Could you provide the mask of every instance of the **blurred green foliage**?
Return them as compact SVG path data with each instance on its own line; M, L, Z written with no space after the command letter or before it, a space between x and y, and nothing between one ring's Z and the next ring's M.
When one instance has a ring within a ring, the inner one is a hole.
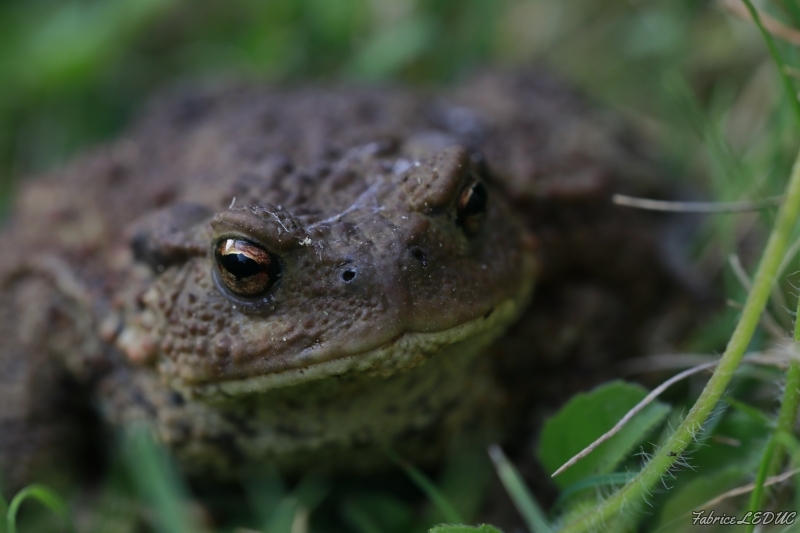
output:
M503 11L496 4L475 0L452 2L404 2L357 0L294 0L275 2L240 0L230 2L171 0L65 1L37 0L4 2L0 7L0 173L6 186L10 177L37 171L61 161L81 145L106 137L119 129L150 91L177 80L216 77L242 77L275 80L310 78L352 78L375 79L397 76L417 80L446 79L488 56L494 33L492 19Z
M154 89L181 80L215 77L244 77L277 81L307 79L399 79L418 83L447 82L486 64L510 66L547 62L599 97L670 124L675 124L675 102L664 75L675 71L690 84L701 111L714 120L764 76L757 68L767 59L756 31L703 1L545 0L231 0L8 0L0 5L0 179L7 188L10 178L38 171L62 161L79 147L110 136L124 124ZM755 116L734 119L756 121L732 132L734 148L747 149L770 112L763 101L747 111ZM680 150L692 151L695 135L686 135L685 117L671 142ZM769 103L777 97L772 81L768 92L758 95Z

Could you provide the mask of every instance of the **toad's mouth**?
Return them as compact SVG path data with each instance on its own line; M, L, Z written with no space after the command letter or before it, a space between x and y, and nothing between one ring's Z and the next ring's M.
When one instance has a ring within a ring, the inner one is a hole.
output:
M331 377L357 376L368 378L386 378L420 365L446 348L456 345L465 352L476 354L505 332L521 313L528 301L530 290L525 290L495 306L491 312L453 327L435 332L405 332L388 342L369 350L354 354L349 354L302 366L246 378L199 384L189 384L179 378L170 379L171 387L187 396L214 399L261 393Z

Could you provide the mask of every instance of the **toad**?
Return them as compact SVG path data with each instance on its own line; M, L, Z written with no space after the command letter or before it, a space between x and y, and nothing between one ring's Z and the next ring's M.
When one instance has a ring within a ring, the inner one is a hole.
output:
M449 441L467 426L508 427L523 406L544 398L563 398L583 383L603 377L611 361L645 351L652 324L678 286L661 251L662 220L651 214L614 207L609 200L613 192L657 197L667 191L661 170L624 127L545 74L482 75L447 93L387 87L270 88L248 85L173 93L156 101L145 116L119 140L82 155L62 169L23 184L0 242L0 471L12 486L65 463L98 435L88 420L100 419L116 427L146 420L188 475L217 479L241 476L255 464L271 463L288 472L316 469L353 472L375 470L386 463L386 447L422 463L436 461ZM565 373L579 377L567 382L556 377Z

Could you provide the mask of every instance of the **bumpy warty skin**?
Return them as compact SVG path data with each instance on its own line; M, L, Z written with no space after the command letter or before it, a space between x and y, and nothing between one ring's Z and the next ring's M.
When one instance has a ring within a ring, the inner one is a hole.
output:
M28 479L97 436L81 427L94 409L112 425L147 420L190 475L237 477L254 463L273 462L290 472L316 467L350 472L371 470L386 462L382 448L388 445L417 460L434 460L458 428L489 413L502 413L500 425L533 396L502 385L532 379L540 365L572 364L594 374L611 359L641 352L644 336L633 333L658 313L657 302L676 285L659 257L657 219L612 207L612 192L658 195L665 189L655 166L612 120L593 110L560 84L540 74L482 76L448 93L384 88L263 88L250 85L178 92L156 102L141 121L119 140L82 156L58 172L25 182L0 244L5 252L0 259L0 470L13 483ZM267 251L275 261L274 284L258 296L241 296L227 287L216 265L215 247L227 239L241 240ZM483 210L464 221L465 193L478 182L489 197ZM497 341L517 321L513 334Z

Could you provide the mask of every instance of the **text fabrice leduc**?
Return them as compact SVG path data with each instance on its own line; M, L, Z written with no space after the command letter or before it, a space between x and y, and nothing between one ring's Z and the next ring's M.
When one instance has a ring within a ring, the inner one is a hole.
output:
M797 511L787 512L789 511L772 512L768 511L762 512L749 512L742 516L725 514L716 514L714 510L708 511L704 510L692 511L692 525L711 525L715 524L726 525L745 525L749 524L758 525L791 525L795 522L797 515Z

